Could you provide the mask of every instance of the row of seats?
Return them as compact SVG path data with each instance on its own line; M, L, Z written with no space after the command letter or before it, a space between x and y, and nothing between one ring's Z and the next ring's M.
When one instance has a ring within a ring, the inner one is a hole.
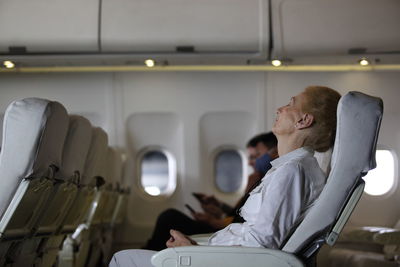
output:
M330 264L330 267L348 266L361 267L391 267L400 266L400 221L398 221L393 228L372 226L354 227L347 230L340 239L339 246L331 250L328 255Z
M108 136L101 128L93 127L88 120L81 116L69 115L63 105L58 102L35 98L27 98L10 104L5 113L3 127L3 137L0 158L0 170L2 177L2 185L0 189L0 266L53 266L58 258L60 266L82 266L90 264L93 266L102 260L106 261L109 254L113 227L122 221L124 209L129 188L122 178L123 162L121 152L108 146ZM104 243L101 249L90 249Z

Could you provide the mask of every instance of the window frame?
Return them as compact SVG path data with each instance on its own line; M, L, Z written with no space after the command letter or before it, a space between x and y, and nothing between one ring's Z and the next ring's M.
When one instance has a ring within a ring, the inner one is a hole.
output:
M177 163L176 159L172 153L165 148L161 146L154 145L150 145L145 147L139 151L136 155L136 177L137 177L136 181L136 185L139 190L140 194L139 195L144 198L148 200L159 200L161 201L171 197L175 192L177 188L177 182L178 178L177 171ZM161 192L158 196L151 195L147 192L142 184L142 165L144 157L148 152L159 152L165 155L167 159L168 169L169 175L168 179L167 188L164 192Z
M211 155L212 176L212 183L217 191L223 194L229 195L233 195L243 191L246 187L248 178L248 171L247 156L245 152L243 150L236 146L232 145L222 145L214 149L214 150ZM217 174L216 170L217 164L217 156L222 152L227 150L233 150L238 153L242 161L242 180L241 184L238 188L237 190L230 192L226 192L221 190L218 185L217 182Z

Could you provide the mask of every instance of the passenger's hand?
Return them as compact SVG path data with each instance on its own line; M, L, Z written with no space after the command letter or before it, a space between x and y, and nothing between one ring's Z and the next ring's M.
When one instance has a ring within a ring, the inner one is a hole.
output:
M171 237L170 238L166 243L166 246L169 248L173 247L188 246L197 245L197 243L193 240L188 237L182 233L176 230L171 229L170 232Z
M211 195L207 195L202 193L194 192L193 195L198 199L201 204L213 204L218 206L220 203L220 201L213 196Z
M216 218L221 218L224 213L220 206L217 206L213 204L202 204L201 206L204 211L212 216Z
M221 204L221 202L216 198L214 197L216 196L210 195L212 196L205 195L201 198L203 199L202 204L206 204L211 205L220 206Z

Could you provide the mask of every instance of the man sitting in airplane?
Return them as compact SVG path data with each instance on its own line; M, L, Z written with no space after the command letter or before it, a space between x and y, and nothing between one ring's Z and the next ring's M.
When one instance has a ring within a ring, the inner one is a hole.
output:
M161 250L166 248L166 242L170 236L170 229L176 229L188 235L207 233L214 232L223 228L233 222L243 222L243 218L238 213L239 209L242 207L248 196L248 193L258 184L261 179L271 167L270 161L274 159L278 156L277 151L277 140L275 136L272 132L256 135L247 143L247 147L249 156L249 165L253 167L254 171L249 177L248 184L246 188L245 193L235 206L233 207L217 199L213 196L209 196L201 193L193 193L199 200L205 213L191 211L194 220L176 209L167 209L158 216L155 228L151 237L143 248L153 250Z
M323 152L329 149L333 145L336 128L336 112L340 94L330 88L318 86L310 86L297 96L292 97L288 105L283 106L277 109L277 116L273 126L273 131L277 137L279 158L271 162L272 167L257 187L253 190L240 212L244 220L244 223L233 223L211 236L208 243L212 246L234 246L279 248L286 237L297 225L303 218L320 194L325 184L326 176L319 166L317 161L313 155L314 151ZM155 251L137 250L125 250L114 254L109 266L138 266L143 267L152 266L150 260ZM167 242L168 247L190 246L198 244L177 230L170 230L171 237Z

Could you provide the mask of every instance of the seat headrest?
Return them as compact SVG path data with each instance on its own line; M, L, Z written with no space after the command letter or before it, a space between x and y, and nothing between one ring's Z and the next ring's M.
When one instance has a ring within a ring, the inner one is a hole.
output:
M108 147L108 138L106 133L100 128L96 127L92 129L92 134L91 141L90 145L85 164L83 176L81 180L81 184L86 185L92 182L94 177L99 176L105 178L105 168L104 168L106 160Z
M331 164L332 170L335 164L344 162L341 156L346 155L346 152L351 150L357 153L357 151L364 152L355 159L351 159L351 164L346 164L365 173L376 167L376 161L375 156L377 140L383 113L383 103L382 99L374 97L358 92L350 92L343 97L339 103L338 110L338 121L336 137L334 147ZM367 146L362 147L363 143Z
M4 117L3 138L1 147L0 164L0 169L2 184L0 188L0 216L5 211L22 179L30 177L42 177L46 175L51 175L50 166L54 166L53 170L61 167L62 150L68 127L69 118L65 109L60 103L43 99L35 98L27 98L10 104L7 109Z
M340 99L337 112L337 126L335 142L332 156L331 169L327 182L321 194L283 248L284 251L295 253L302 249L318 233L324 233L324 231L334 224L342 208L345 204L354 187L365 173L376 166L375 157L376 145L383 113L383 103L381 99L358 92L349 92Z
M75 173L77 172L79 176L82 176L92 136L92 127L89 121L84 117L75 115L71 115L69 120L69 124L68 133L64 144L61 167L60 171L57 177L60 179L65 180L74 177Z

